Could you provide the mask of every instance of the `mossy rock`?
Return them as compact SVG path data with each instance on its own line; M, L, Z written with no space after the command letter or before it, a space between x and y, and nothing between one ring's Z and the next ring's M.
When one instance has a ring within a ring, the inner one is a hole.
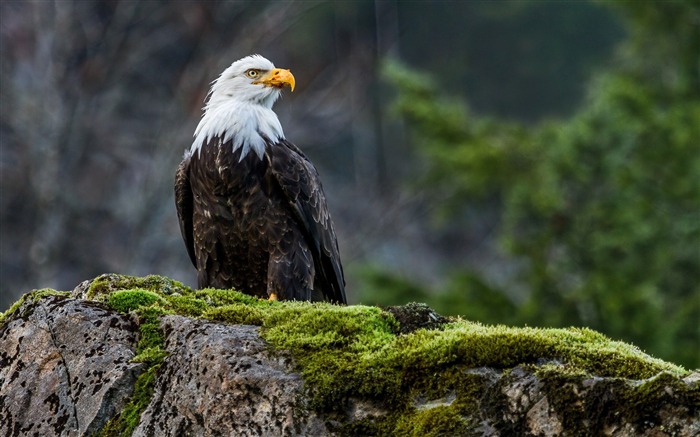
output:
M567 432L587 432L583 424L591 421L589 409L576 410L576 394L590 390L613 390L620 401L601 405L616 405L620 416L635 430L642 430L664 396L658 385L662 383L679 393L689 412L697 415L700 410L700 386L682 367L650 357L632 345L610 339L587 328L547 329L524 327L490 326L457 318L447 320L420 303L384 309L368 306L341 306L323 303L265 301L230 290L193 290L175 281L157 276L139 278L113 274L101 276L89 283L84 283L72 294L99 301L119 311L134 314L141 322L141 339L138 359L149 363L148 384L165 354L158 318L162 314L173 314L230 324L259 325L261 335L274 350L292 354L296 369L307 383L311 408L327 417L335 433L351 435L466 435L483 433L486 426L507 433L525 433L525 422L507 419L510 391L506 384L514 378L532 382L531 392L547 397L547 407ZM348 412L359 409L358 404L377 411L349 419ZM116 435L125 430L111 423L106 435ZM140 399L128 416L137 417L144 404ZM648 412L639 423L635 422L639 412ZM606 417L599 425L606 426L612 418ZM140 396L149 393L141 387ZM126 426L133 430L133 420Z

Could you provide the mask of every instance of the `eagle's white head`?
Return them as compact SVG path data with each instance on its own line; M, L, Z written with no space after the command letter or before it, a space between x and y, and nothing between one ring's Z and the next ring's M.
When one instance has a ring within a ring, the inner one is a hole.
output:
M296 81L289 70L276 68L270 61L259 55L251 55L234 62L212 84L202 118L194 133L195 138L189 153L199 152L203 146L214 138L218 138L224 143L231 140L234 151L242 147L241 160L251 149L262 159L267 141L276 142L284 138L283 130L276 115L271 109L275 101L280 97L282 88L288 85L293 91Z

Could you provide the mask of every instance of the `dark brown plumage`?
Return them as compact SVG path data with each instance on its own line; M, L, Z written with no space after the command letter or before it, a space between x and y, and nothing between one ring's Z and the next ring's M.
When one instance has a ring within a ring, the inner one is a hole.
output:
M200 150L186 157L178 168L175 187L176 202L181 231L190 257L198 272L198 287L232 288L264 299L274 293L280 299L346 302L343 273L335 234L318 174L313 165L297 147L285 140L266 146L263 160L254 153L249 153L241 160L241 147L234 152L232 143L213 138Z
M268 60L258 55L252 55L235 62L222 73L212 86L202 118L195 132L195 140L177 171L175 185L176 206L181 230L190 258L197 269L199 287L232 288L254 296L271 299L346 302L344 281L337 241L317 171L301 150L285 139L281 125L272 107L285 85L294 90L295 79L290 71L277 68Z

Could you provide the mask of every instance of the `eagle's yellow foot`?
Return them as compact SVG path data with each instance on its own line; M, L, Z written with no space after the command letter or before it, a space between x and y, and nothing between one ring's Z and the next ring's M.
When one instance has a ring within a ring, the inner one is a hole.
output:
M277 301L279 300L277 294L275 293L270 293L268 299L268 301Z

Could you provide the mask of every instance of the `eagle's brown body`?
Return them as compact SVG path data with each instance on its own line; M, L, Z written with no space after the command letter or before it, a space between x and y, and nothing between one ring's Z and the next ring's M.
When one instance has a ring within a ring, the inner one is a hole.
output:
M197 270L199 287L232 288L257 297L286 300L325 300L346 304L345 286L336 237L316 169L298 148L286 140L279 119L271 108L285 86L294 89L295 79L289 70L277 68L268 60L258 55L252 55L233 62L213 83L191 147L177 170L175 186L176 205L181 231L190 257Z
M177 211L181 229L189 255L198 272L198 287L231 288L263 298L273 295L280 299L311 300L326 300L346 304L343 273L339 258L337 242L316 169L298 148L285 140L267 144L262 160L255 152L248 153L241 159L241 147L234 151L233 144L214 137L197 152L189 153L178 168L175 187Z

